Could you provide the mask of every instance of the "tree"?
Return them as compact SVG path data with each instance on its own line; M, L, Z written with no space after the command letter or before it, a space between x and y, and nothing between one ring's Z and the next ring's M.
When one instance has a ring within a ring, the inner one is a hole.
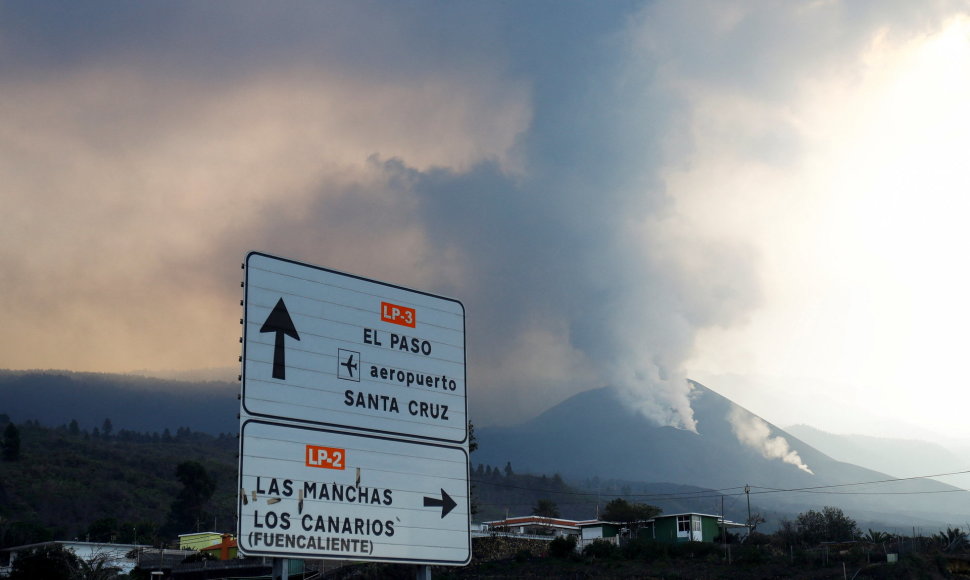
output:
M157 544L158 536L158 524L151 521L141 521L133 525L133 538L131 543L140 544L149 544L153 545Z
M625 523L633 533L645 522L659 515L663 511L659 507L647 504L637 503L631 503L621 498L617 498L607 503L601 515L601 519L612 522Z
M113 430L113 426L110 418L106 418L102 425L102 433L105 439L109 438Z
M537 516L551 518L556 518L560 517L560 512L556 503L549 499L538 499L536 504L532 510L532 514Z
M939 542L944 552L953 552L958 551L967 545L968 541L968 534L959 528L953 528L947 527L947 529L938 533L935 537Z
M866 541L875 544L882 544L890 541L893 539L893 535L887 532L877 531L869 528L867 533L861 538Z
M801 540L799 535L799 531L796 525L793 521L783 517L779 523L779 527L774 536L784 545L792 545L799 544Z
M631 503L621 498L617 498L607 503L602 513L602 519L608 521L621 522L625 523L637 521L645 521L653 518L663 512L659 507L647 504L637 503Z
M762 514L758 512L753 512L747 520L746 522L749 530L749 535L754 534L757 530L758 525L766 522L766 518Z
M859 531L854 520L846 516L840 508L825 506L821 512L812 510L798 514L794 526L797 531L796 536L800 542L811 545L826 541L846 541L855 539L859 535Z
M844 514L842 510L838 508L828 506L823 508L823 515L825 523L826 534L831 538L831 541L847 541L856 539L859 535L859 530L855 520L850 518Z
M2 456L4 461L14 461L18 460L20 456L21 446L20 433L16 426L11 422L5 427L2 443Z
M88 561L79 558L77 572L75 578L82 580L114 580L119 578L120 568L111 564L109 558L105 555L97 556Z
M514 473L511 464L510 460L506 465L504 471L506 477L510 477L515 474Z
M469 453L473 453L478 449L478 445L474 430L474 426L470 419L467 423L468 434L469 448Z
M29 550L13 560L9 580L74 580L78 575L81 565L81 560L76 555L59 544L52 544Z
M570 558L574 556L577 543L577 538L573 535L569 535L565 536L559 536L550 542L549 549L549 555L555 558L566 559Z
M469 510L473 516L478 514L479 510L479 501L476 487L474 483L470 483L470 496L471 494ZM467 432L469 444L469 453L476 451L478 447L478 444L474 432L474 426L470 419L467 422ZM478 464L478 475L482 475L482 465Z
M195 531L196 523L202 519L209 519L205 508L217 488L215 482L207 472L201 463L194 461L187 461L179 464L176 469L176 477L183 486L176 499L171 506L166 528L167 534L175 534Z
M54 539L54 531L35 521L5 521L3 527L3 534L0 538L0 546L15 546L46 542Z
M88 541L97 542L111 542L118 531L118 522L116 518L112 517L97 519L88 526L86 536Z

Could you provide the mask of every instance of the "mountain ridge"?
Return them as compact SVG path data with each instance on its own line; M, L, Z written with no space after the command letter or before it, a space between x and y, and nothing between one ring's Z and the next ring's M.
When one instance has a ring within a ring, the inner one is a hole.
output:
M222 381L181 381L141 376L49 370L45 371L22 371L0 370L0 413L5 413L15 422L34 420L52 427L66 425L75 419L82 428L101 427L105 419L109 419L116 430L125 429L141 432L159 432L185 427L208 434L233 433L238 432L238 383Z
M654 425L625 406L614 390L607 387L583 392L544 412L532 420L511 428L484 428L477 430L480 448L476 460L501 465L508 461L520 469L548 472L552 469L571 479L607 475L618 479L677 483L701 487L738 495L750 484L752 502L771 509L792 512L831 504L861 514L868 520L890 519L893 523L964 521L970 513L970 504L958 488L935 481L898 480L886 474L833 459L798 438L747 411L702 384L692 383L692 406L697 424L696 432ZM765 441L777 448L784 443L789 452L795 452L811 473L778 458L771 458L742 440L730 419L735 414L766 432ZM905 497L905 502L891 500Z
M825 505L837 505L869 521L887 520L896 525L958 523L970 520L970 507L964 490L942 483L917 479L899 481L883 472L839 461L808 443L748 411L700 383L692 382L691 403L697 423L697 432L654 425L623 402L608 386L583 392L553 406L529 421L513 427L475 427L479 446L471 463L502 466L509 462L521 473L560 474L571 481L602 480L675 484L719 491L729 497L751 499L755 509L791 513ZM56 428L77 419L82 428L100 427L109 418L115 431L158 432L184 427L213 435L238 432L238 383L214 381L189 382L132 376L60 371L0 371L0 412L16 422L35 420ZM741 436L745 424L751 433Z

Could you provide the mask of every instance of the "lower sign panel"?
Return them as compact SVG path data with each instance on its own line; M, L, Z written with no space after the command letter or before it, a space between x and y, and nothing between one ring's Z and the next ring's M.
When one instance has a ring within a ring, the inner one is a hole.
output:
M241 435L239 519L238 547L244 554L279 557L325 558L447 565L466 565L471 557L469 523L468 456L465 448L252 420L242 422Z

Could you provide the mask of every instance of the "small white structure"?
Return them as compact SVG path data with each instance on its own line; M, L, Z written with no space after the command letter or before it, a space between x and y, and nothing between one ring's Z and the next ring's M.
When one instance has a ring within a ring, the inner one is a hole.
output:
M539 536L580 536L580 526L591 523L592 519L581 521L532 515L530 516L513 517L502 520L482 522L482 531L488 533L507 533L515 535Z
M578 526L581 531L581 535L576 550L580 550L586 546L598 541L603 541L618 545L621 534L627 531L620 523L596 520L579 522Z
M6 548L0 551L0 577L9 575L13 565L19 555L31 550L47 546L58 545L72 552L84 561L90 562L99 559L103 559L107 567L115 568L125 575L137 566L137 555L141 550L151 547L146 545L101 543L72 541L53 541ZM128 556L134 554L133 558Z

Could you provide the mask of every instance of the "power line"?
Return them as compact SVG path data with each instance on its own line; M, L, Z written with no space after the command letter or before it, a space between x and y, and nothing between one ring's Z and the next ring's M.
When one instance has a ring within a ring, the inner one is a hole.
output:
M891 492L849 492L827 491L799 491L802 493L807 493L825 495L921 495L932 494L955 493L966 492L970 490L956 488L958 489L945 490L925 491ZM777 490L779 492L790 491L788 490ZM765 493L776 493L774 492L762 492ZM789 490L792 491L798 491L800 490Z
M970 470L928 475L923 475L900 478L894 478L862 482L835 484L797 488L782 489L759 486L751 486L764 491L753 492L758 494L789 492L813 492L817 490L822 490L845 487L893 483L949 476L970 474ZM929 494L942 493L965 492L969 490L959 488L949 490L935 490L900 492L873 491L869 492L826 492L835 494L874 495L905 494Z
M622 493L618 494L627 497L665 499L663 498L678 499L690 499L694 498L701 499L715 497L720 497L720 492L743 488L741 487L735 487L711 490L705 490L694 492L659 493L649 494ZM603 491L590 491L592 492L545 489L537 489L533 487L508 483L471 479L472 484L487 485L512 489L518 489L541 493L582 496L593 496L602 495Z
M838 495L922 495L966 492L970 490L959 488L943 490L903 491L825 491L838 488L867 485L885 484L949 476L970 474L970 469L953 472L869 481L814 486L799 488L774 488L754 485L750 485L750 493L757 494L788 493L808 493ZM621 493L617 495L644 500L674 500L707 499L725 496L739 496L744 493L745 485L724 488L691 492L655 493ZM527 490L536 493L545 493L572 496L601 496L603 491L590 492L544 489L537 489L533 487L500 482L473 479L472 483L506 488Z

